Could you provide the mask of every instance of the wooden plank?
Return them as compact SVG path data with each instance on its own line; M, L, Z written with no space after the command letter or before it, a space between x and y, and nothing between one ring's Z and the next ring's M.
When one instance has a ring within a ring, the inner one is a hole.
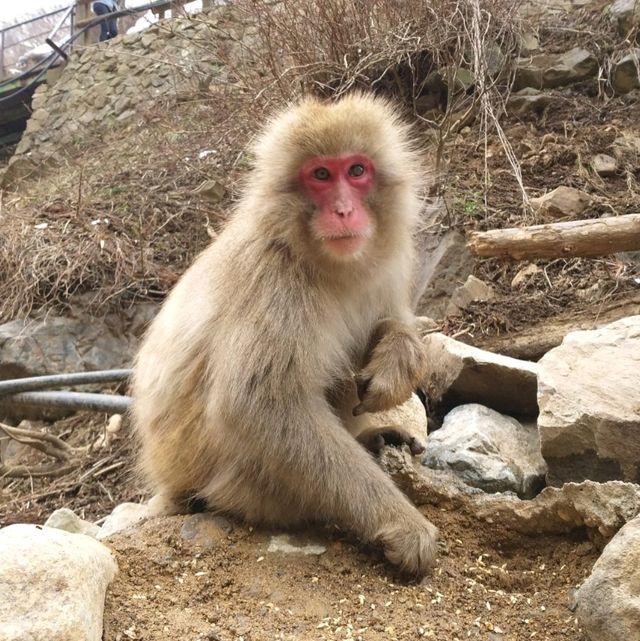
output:
M467 247L473 255L484 257L509 257L517 260L543 258L574 257L596 257L624 251L640 250L640 214L630 214L604 218L547 224L521 228L512 228L482 232L471 232L468 237Z

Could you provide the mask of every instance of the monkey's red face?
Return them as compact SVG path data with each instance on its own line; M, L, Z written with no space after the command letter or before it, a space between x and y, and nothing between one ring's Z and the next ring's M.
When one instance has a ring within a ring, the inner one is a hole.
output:
M330 253L339 257L348 257L356 254L362 249L372 232L372 224L371 217L364 203L367 196L374 186L375 166L369 157L359 154L336 156L322 156L314 157L305 162L299 171L299 180L308 198L312 200L316 207L316 212L312 224L314 233L325 249Z

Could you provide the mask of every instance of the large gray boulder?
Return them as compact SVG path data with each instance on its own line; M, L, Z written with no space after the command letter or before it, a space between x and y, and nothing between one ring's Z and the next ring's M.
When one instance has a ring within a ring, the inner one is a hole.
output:
M536 416L538 411L536 398L537 380L537 365L528 361L524 361L482 350L465 344L439 333L433 333L423 338L429 365L429 371L424 383L428 396L436 402L441 402L447 407L468 403L479 403L497 411L518 416Z
M524 426L514 419L477 404L460 405L446 415L442 427L430 435L423 463L430 468L449 470L469 485L479 488L487 492L513 492L524 498L532 498L543 488L546 465L541 455L538 431L535 425Z
M596 76L599 67L599 63L595 56L583 48L575 47L569 51L559 54L541 54L526 58L518 58L514 84L514 89L518 90L527 87L538 89L553 88L570 85Z
M74 534L58 529L17 523L0 530L0 640L9 641L100 641L102 637L104 601L107 586L117 573L116 561L108 549L94 539L82 534Z
M548 482L552 484L589 479L600 481L617 479L638 482L640 477L640 315L622 319L597 330L572 332L566 336L561 345L547 353L538 363L539 371L538 403L540 408L538 423L540 432L542 453L549 466Z
M640 641L640 517L636 517L625 525L607 545L596 563L590 576L580 588L576 596L577 606L577 617L584 632L590 641Z
M142 306L128 318L96 318L81 314L74 317L47 317L43 320L16 320L0 326L0 380L24 376L127 367L131 364L142 330L155 311L155 306Z

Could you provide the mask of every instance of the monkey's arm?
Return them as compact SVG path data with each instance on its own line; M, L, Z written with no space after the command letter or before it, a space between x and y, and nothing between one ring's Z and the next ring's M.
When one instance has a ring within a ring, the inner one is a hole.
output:
M424 378L426 374L427 365L424 347L414 326L409 322L392 319L384 319L377 325L372 333L365 355L364 366L361 372L356 376L356 381L360 403L352 410L355 416L368 412L374 412L389 409L406 401Z

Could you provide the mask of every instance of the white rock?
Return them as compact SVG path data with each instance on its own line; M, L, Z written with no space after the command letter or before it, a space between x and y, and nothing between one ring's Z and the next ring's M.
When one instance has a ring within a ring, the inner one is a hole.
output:
M117 563L107 547L87 536L34 525L18 524L0 529L0 640L9 641L100 641L102 637L104 603L106 588L117 572Z
M130 502L121 504L115 507L112 512L105 520L97 535L98 540L102 540L108 538L116 533L134 526L142 520L152 515L148 504L139 504Z
M49 527L67 531L65 532L84 534L95 538L100 530L99 526L83 519L78 516L71 510L67 508L60 508L51 514L45 523L45 527Z
M580 625L590 641L639 641L640 632L640 517L636 517L622 528L607 545L593 568L591 575L580 588L576 596L577 604L577 615Z
M466 403L479 403L498 411L521 416L536 416L538 411L536 398L537 380L537 364L485 351L465 344L438 333L434 333L423 337L429 364L429 372L423 384L430 398L436 401L441 400L450 407Z
M524 426L514 419L477 404L470 404L457 407L447 414L441 428L430 434L423 463L431 468L449 470L468 484L488 492L514 492L523 498L532 498L544 485L545 463L541 456L538 429L534 426Z
M637 482L640 461L640 315L622 319L596 330L572 332L566 336L561 345L548 352L539 362L539 378L538 401L540 408L538 424L540 430L542 453L549 466L549 482L553 484L588 479L599 481L620 479Z
M313 543L295 541L290 535L284 535L272 536L266 552L273 553L311 555L318 556L326 553L326 546Z
M560 218L568 218L577 217L584 212L591 203L591 197L587 194L577 189L561 186L540 197L529 199L533 210L541 216L555 219Z

